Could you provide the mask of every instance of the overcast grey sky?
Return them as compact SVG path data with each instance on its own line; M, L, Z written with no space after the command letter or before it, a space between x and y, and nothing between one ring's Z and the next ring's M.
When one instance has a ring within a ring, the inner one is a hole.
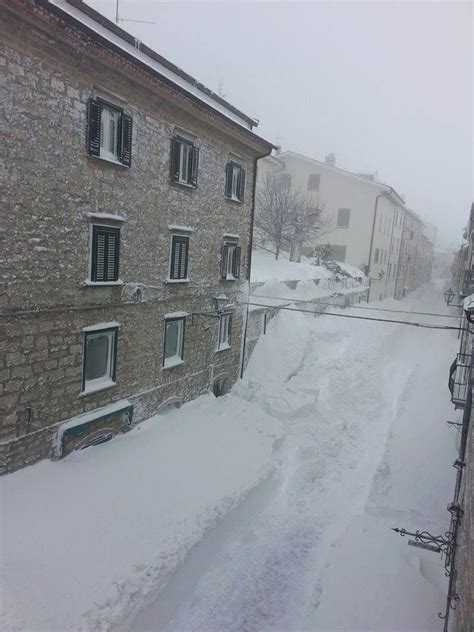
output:
M121 17L156 21L154 25L124 22L120 25L215 91L220 80L228 101L261 121L256 131L273 142L279 138L284 150L289 149L322 160L327 153L334 152L339 166L353 171L378 172L380 178L406 196L407 205L440 228L439 245L459 243L462 229L466 225L474 188L473 147L473 6L471 2L224 2L164 2L148 0L120 0ZM115 0L88 0L89 4L112 19L115 15Z

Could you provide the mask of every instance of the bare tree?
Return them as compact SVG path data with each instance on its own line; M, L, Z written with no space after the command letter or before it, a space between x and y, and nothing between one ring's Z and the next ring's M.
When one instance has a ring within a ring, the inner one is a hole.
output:
M290 261L299 261L301 257L301 250L305 242L314 240L315 236L319 236L327 231L328 224L323 215L324 203L319 199L292 188L291 179L283 174L278 174L271 172L265 176L262 185L257 188L256 202L257 210L255 220L256 226L269 237L274 246L277 260L282 248L290 248Z
M279 177L273 172L269 172L265 177L262 184L257 190L256 201L257 210L255 220L256 226L266 234L274 245L275 251L275 258L278 259L282 247L289 243L294 231L294 218L296 199L295 194L291 188L291 181L285 178Z

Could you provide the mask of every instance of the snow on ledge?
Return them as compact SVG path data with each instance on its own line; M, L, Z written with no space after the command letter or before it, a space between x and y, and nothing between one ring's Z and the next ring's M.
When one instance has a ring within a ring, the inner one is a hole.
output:
M101 418L131 407L132 403L126 399L122 399L110 405L87 412L77 416L73 417L59 425L56 436L54 448L56 456L61 456L63 438L66 431L72 428L86 424Z
M86 213L86 215L92 219L99 219L115 221L119 222L123 222L127 219L125 217L118 215L111 214L107 213L91 212Z
M106 329L117 328L121 326L120 323L119 323L115 321L110 321L112 322L99 323L95 325L87 326L82 328L82 331L85 332L96 331Z
M184 226L171 224L167 226L170 231L183 232L194 232L194 229L188 226Z
M164 315L165 319L182 318L189 316L189 313L185 311L177 311L169 313L168 313Z
M81 23L125 52L148 66L150 68L175 84L204 103L225 116L241 127L251 131L251 125L242 117L228 109L222 104L216 101L209 95L203 92L196 86L174 72L127 42L118 35L112 32L87 15L78 8L71 5L65 0L48 0L52 4ZM256 120L253 125L258 125Z

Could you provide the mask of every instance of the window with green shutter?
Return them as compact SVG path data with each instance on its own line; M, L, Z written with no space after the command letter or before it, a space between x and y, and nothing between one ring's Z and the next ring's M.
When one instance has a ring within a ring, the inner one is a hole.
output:
M93 225L92 230L92 250L91 281L105 283L118 281L119 271L119 257L120 235L120 228Z
M117 162L129 168L131 167L132 142L132 118L124 113L123 109L100 98L94 99L90 98L88 104L88 124L87 147L89 155L101 158L113 162Z
M175 135L172 140L171 147L171 179L178 184L182 184L196 188L198 183L199 153L199 148L190 140L179 135Z
M238 164L233 161L229 161L226 166L226 174L225 197L234 201L240 202L244 202L245 184L245 170Z
M173 235L171 239L171 248L170 267L169 278L173 280L187 280L188 270L189 236Z

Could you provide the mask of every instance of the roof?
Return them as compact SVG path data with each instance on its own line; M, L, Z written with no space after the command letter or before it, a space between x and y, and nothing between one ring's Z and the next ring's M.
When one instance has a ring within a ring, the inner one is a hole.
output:
M300 154L292 151L285 151L276 156L271 157L273 158L280 159L286 155L293 156L306 161L317 164L327 169L353 177L367 185L375 187L379 190L383 190L389 193L393 196L397 203L405 208L405 203L403 197L399 194L389 185L379 182L367 177L367 175L356 173L337 167L329 165L323 162Z
M265 142L271 148L275 146L254 133L252 129L258 125L258 120L247 115L205 86L193 77L149 47L81 0L37 0L40 5L112 50L144 66L163 81L202 106L206 109L218 114L252 135L257 140Z

